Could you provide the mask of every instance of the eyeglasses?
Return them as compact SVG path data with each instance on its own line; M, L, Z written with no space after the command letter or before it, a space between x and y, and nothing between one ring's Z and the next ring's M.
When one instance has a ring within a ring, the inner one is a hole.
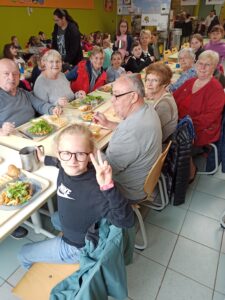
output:
M113 94L113 92L111 92L111 96L116 98L116 99L127 94L134 92L135 91L130 91L117 95Z
M72 153L68 151L59 151L59 156L61 160L65 161L69 161L72 157L74 155L76 160L79 162L83 162L86 161L87 157L88 157L89 153L83 152L78 152Z
M146 78L145 82L149 82L158 83L160 82L159 79L153 78L152 79Z
M201 67L206 67L207 68L211 67L212 64L208 63L204 63L197 61L196 64Z

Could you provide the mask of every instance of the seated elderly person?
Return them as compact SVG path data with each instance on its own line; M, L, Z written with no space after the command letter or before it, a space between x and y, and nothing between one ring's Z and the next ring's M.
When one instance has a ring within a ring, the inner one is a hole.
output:
M219 54L211 50L207 50L200 54L199 58L196 64L197 78L192 78L187 81L173 94L178 107L179 119L180 119L187 115L190 115L193 121L196 136L194 142L194 146L203 146L216 141L219 140L221 129L222 114L225 103L225 96L224 91L220 83L213 77L213 73L219 61ZM196 168L192 162L191 177L193 179L196 172Z
M190 48L183 48L183 49L179 51L178 58L178 62L179 62L182 73L181 74L177 81L171 84L170 84L168 88L170 92L174 92L176 90L186 81L191 78L196 77L196 71L194 66L195 60L195 55L194 51Z
M108 120L104 114L97 112L94 117L96 122L111 129L115 129L106 151L106 158L111 165L113 170L113 176L119 187L126 198L133 201L137 201L145 197L144 184L147 174L160 154L162 149L162 136L160 120L154 108L144 102L144 86L141 79L135 75L123 75L116 80L113 85L113 89L111 101L116 115L122 120L119 124Z
M43 55L42 60L42 64L44 65L44 69L38 77L36 81L33 89L34 95L47 102L54 105L58 104L62 106L67 104L71 100L75 98L73 91L71 90L69 81L66 79L65 75L61 72L62 68L62 61L61 56L59 52L55 50L49 50Z
M43 101L35 96L31 93L19 88L18 89L19 79L20 75L18 67L14 61L5 58L0 60L0 127L0 135L7 135L14 131L14 127L22 124L27 122L35 116L35 110L41 114L57 114L57 115L61 113L61 109Z
M169 138L176 128L178 120L178 115L177 106L175 101L172 95L166 91L166 88L170 83L172 76L172 72L168 66L159 62L150 65L146 70L145 84L146 86L146 98L151 101L151 103L157 112L161 122L162 130L162 141L165 143Z
M89 60L84 60L78 63L78 65L73 69L69 72L66 75L67 79L72 82L71 83L71 89L75 92L77 92L81 90L85 92L85 93L89 93L106 84L106 81L107 77L106 73L103 69L104 57L104 53L103 49L97 46L95 46L91 52L91 55Z

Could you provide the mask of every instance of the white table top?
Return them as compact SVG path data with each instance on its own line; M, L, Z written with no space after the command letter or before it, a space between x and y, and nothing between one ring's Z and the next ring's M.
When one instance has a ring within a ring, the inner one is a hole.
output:
M33 173L49 181L49 185L47 189L42 193L33 201L29 204L20 209L7 211L0 209L0 218L1 222L0 231L0 241L8 235L16 228L25 220L30 217L32 213L41 207L47 200L50 197L55 193L56 189L56 182L58 170L56 168L47 166L43 166L35 172ZM19 152L0 145L0 157L4 159L0 164L0 175L4 174L7 170L8 164L14 164L20 168L21 164L19 154Z

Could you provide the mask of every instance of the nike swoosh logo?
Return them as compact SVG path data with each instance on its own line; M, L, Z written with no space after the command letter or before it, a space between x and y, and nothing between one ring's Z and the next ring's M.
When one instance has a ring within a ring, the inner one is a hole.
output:
M57 190L57 195L62 197L65 198L75 200L74 198L70 197L67 195L60 192L60 190Z

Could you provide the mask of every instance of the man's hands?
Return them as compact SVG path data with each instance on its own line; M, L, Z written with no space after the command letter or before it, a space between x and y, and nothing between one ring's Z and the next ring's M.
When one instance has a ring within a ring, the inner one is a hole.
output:
M62 107L58 106L54 107L54 109L52 110L52 114L58 116L60 116L61 115L63 111Z
M58 105L60 106L64 106L68 104L68 99L65 97L60 97L58 100Z
M5 136L10 135L15 129L15 124L13 123L8 122L4 122L1 129L0 130L0 135Z

